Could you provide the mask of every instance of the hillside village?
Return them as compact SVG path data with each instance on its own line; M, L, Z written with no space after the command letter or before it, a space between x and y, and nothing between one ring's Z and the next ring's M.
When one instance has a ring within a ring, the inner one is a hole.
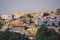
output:
M34 37L37 31L37 30L39 27L40 26L45 22L43 21L47 21L48 22L47 25L48 28L52 28L56 29L57 32L59 32L58 29L60 29L60 9L55 9L57 10L43 10L32 12L18 12L8 15L0 15L0 31L4 31L7 30L19 33L26 34L28 36L33 36ZM53 24L54 22L54 26Z

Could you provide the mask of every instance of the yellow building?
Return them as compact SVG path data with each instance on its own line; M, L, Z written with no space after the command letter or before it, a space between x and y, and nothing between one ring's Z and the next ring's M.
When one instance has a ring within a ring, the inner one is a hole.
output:
M11 26L22 26L23 24L23 22L19 20L14 20L12 21L11 21L8 23L10 27Z
M38 19L33 18L32 20L33 20L36 26L38 23Z
M37 28L31 28L27 29L28 34L26 35L31 36L35 36L37 31Z
M14 18L17 19L20 17L25 15L25 12L17 12L11 15L14 15Z

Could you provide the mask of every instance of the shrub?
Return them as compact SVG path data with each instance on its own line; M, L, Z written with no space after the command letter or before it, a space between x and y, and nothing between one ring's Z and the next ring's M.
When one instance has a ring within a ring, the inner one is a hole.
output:
M0 40L29 40L29 38L28 37L24 37L26 36L19 33L11 32L10 32L7 30L3 32L0 32Z

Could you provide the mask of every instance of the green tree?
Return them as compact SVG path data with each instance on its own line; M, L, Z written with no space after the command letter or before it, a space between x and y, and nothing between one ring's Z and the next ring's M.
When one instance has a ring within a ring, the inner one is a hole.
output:
M42 27L38 29L35 39L36 40L41 40L43 35L43 33L45 30L46 29L47 29L43 24Z
M25 15L29 18L33 18L34 17L30 15L32 14L29 14Z
M57 40L60 40L60 33L58 31L57 34Z
M11 32L7 30L3 32L1 30L0 35L0 40L29 40L29 38L28 37L24 37L26 36L19 33Z
M57 38L56 33L54 29L48 29L46 26L46 24L44 24L41 26L42 27L38 29L36 36L34 40L57 40L57 39L56 36Z
M14 15L12 15L12 19L14 20Z
M25 16L21 16L20 18L27 18Z

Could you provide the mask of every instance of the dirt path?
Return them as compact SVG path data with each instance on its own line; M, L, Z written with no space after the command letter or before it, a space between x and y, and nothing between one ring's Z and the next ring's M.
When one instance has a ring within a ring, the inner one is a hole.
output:
M60 32L57 30L60 29L60 27L55 27L51 26L47 28L52 28L56 30L56 32Z

